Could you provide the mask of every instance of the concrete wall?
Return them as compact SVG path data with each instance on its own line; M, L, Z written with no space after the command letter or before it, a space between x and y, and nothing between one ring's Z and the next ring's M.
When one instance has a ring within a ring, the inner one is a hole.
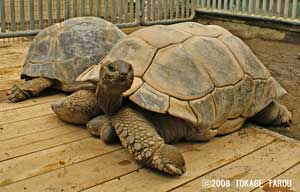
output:
M283 41L291 43L300 44L300 25L294 25L286 23L270 21L253 19L249 19L236 17L232 17L224 16L216 14L201 14L197 13L194 21L207 25L208 24L219 25L224 27L236 35L244 39L260 38L261 39L268 40Z

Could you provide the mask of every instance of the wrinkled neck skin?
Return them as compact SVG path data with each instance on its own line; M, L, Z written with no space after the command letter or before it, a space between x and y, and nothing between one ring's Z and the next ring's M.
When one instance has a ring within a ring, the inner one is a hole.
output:
M104 85L99 85L97 91L97 98L98 104L102 110L103 110L106 115L110 116L114 114L118 111L122 104L122 91L113 91L108 87Z

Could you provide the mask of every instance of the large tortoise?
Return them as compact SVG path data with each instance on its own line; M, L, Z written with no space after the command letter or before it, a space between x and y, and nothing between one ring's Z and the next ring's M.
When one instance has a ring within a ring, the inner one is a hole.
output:
M41 31L34 39L30 47L26 58L23 67L21 78L25 78L25 82L20 83L13 85L10 91L8 92L9 100L15 102L27 99L38 94L45 89L51 86L67 92L73 92L82 89L88 89L95 88L94 84L86 82L79 83L75 81L76 77L82 72L92 65L98 64L116 42L126 35L117 27L113 24L100 18L92 17L79 17L77 18L73 18L51 26Z
M255 122L262 124L276 125L280 124L289 125L291 118L291 113L282 105L274 100L286 93L286 92L270 74L266 68L242 41L223 28L216 26L205 26L191 22L187 22L168 26L156 26L145 28L133 33L116 44L102 62L102 66L91 67L88 72L78 78L82 80L97 80L93 79L100 69L98 86L96 96L82 92L82 94L68 97L52 106L53 110L63 119L65 114L75 111L89 111L96 102L107 115L95 118L89 123L95 135L101 133L104 140L111 139L115 130L122 143L138 162L170 174L177 175L183 174L185 170L184 160L181 154L173 147L167 144L184 139L190 141L206 141L211 139L215 136L227 134L241 128L247 118L251 118ZM66 103L74 108L70 110L62 107Z

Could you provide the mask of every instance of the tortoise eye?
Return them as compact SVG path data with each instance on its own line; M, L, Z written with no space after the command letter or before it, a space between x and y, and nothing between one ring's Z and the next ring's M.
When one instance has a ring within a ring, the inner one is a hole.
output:
M114 72L115 70L114 66L110 64L108 65L108 69L110 72Z

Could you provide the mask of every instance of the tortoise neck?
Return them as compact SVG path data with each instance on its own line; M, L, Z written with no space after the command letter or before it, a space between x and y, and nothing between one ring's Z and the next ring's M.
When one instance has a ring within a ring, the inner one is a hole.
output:
M107 88L99 86L97 90L97 100L98 104L105 114L110 116L117 112L121 106L122 104L122 93L124 92L111 92L107 90Z

